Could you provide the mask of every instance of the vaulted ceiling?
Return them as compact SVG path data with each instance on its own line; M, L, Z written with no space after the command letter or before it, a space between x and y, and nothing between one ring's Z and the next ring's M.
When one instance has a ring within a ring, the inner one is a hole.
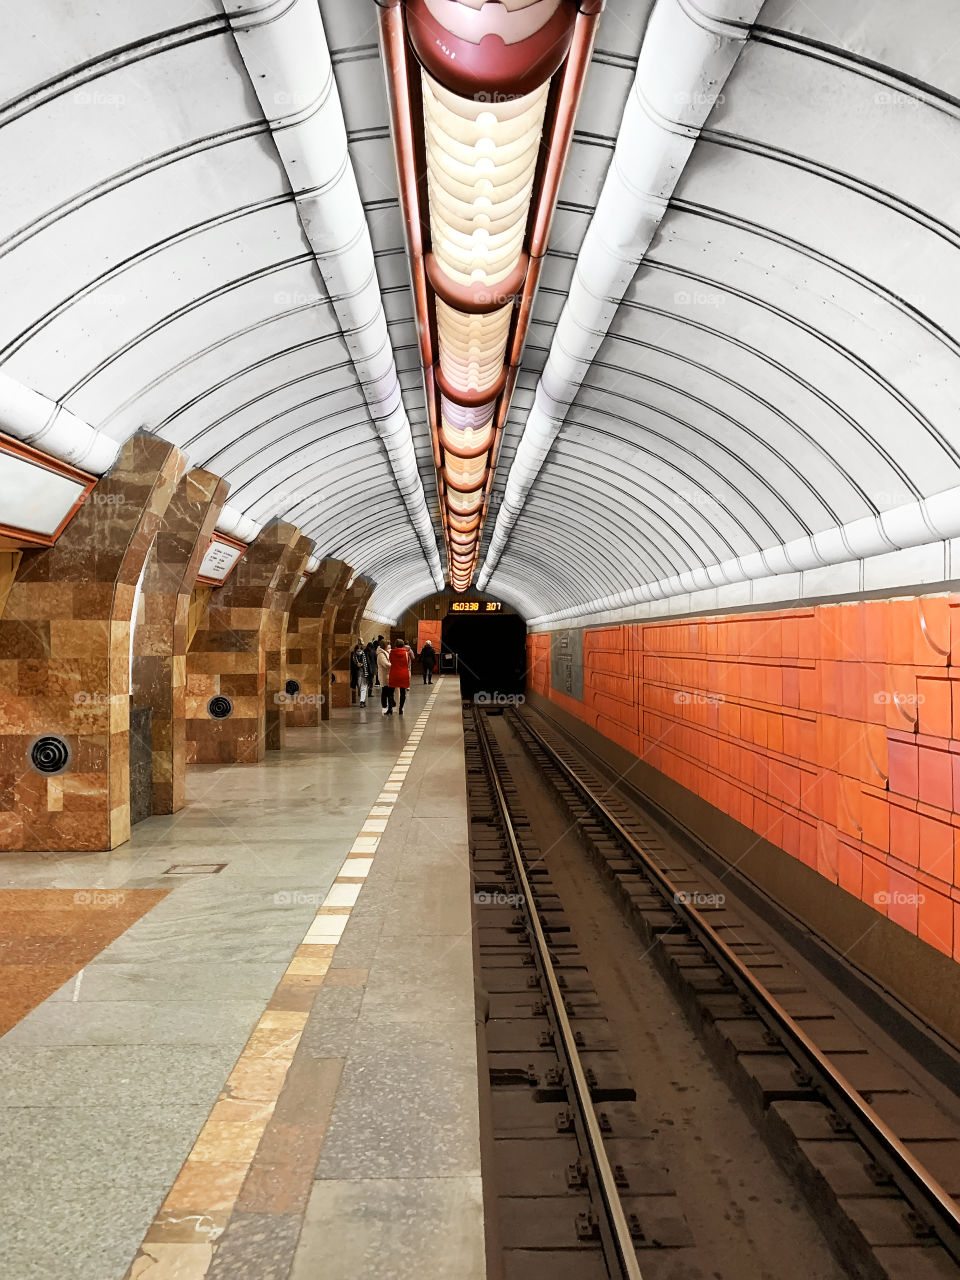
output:
M950 515L924 501L959 486L960 11L951 0L766 0L658 1L611 0L607 0L502 446L481 547L479 585L542 621L593 616L702 587L852 560L957 536ZM0 111L0 372L56 402L116 442L146 427L231 482L230 506L256 522L284 515L316 540L316 554L340 557L377 582L373 611L388 617L436 588L446 567L373 0L321 0L286 1L33 0L1 15L5 100ZM335 161L341 109L356 188ZM299 14L301 38L280 37L291 10ZM629 226L619 181L638 205ZM651 164L651 147L662 134L662 167Z

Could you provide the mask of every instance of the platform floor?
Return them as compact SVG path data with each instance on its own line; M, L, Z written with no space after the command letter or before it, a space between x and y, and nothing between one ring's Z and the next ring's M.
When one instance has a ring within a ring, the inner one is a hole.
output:
M0 1275L18 1280L253 1280L343 1280L375 1275L380 1280L481 1280L484 1264L465 785L458 681L448 678L428 688L415 684L404 717L382 718L378 707L344 709L318 729L292 731L286 750L257 765L191 769L186 810L139 824L130 843L111 853L68 857L27 853L0 859L0 923L6 922L0 972L0 1007L0 1028L35 1006L0 1038Z

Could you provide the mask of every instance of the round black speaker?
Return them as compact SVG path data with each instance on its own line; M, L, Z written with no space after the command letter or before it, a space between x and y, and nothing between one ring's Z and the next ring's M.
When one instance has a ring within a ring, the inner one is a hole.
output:
M291 678L286 681L285 688L287 695L294 696L300 692L301 688L300 682L295 679Z
M215 696L209 700L207 709L211 717L218 720L222 720L227 718L233 713L233 704L230 698L222 694Z
M35 740L30 749L29 758L31 764L38 772L49 775L59 774L66 770L70 764L71 752L68 743L61 737L54 735L44 735Z

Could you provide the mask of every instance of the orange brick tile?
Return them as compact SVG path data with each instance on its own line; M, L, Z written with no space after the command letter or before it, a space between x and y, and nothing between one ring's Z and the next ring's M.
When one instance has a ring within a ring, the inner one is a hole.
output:
M862 858L862 881L861 900L882 914L887 915L888 881L888 870L886 864L866 854Z
M917 682L917 702L918 726L921 733L949 739L952 735L952 682L947 679L935 679L919 678Z
M914 660L914 631L919 632L919 620L915 600L895 600L886 602L887 606L884 616L884 622L886 641L886 659L889 664L912 664Z
M927 597L916 600L917 624L914 634L914 662L920 665L945 666L949 660L951 647L950 605L947 597Z
M861 817L863 829L862 840L873 848L887 852L890 846L890 805L885 797L881 798L863 790L861 798Z
M916 935L918 922L918 901L920 893L917 881L893 869L888 869L888 895L887 914L889 918Z
M890 823L890 833L889 852L905 863L915 866L919 866L920 844L920 827L919 816L914 812L898 805L892 804L889 809Z
M946 810L952 809L953 789L953 759L948 752L932 749L928 747L918 747L918 799L924 803Z
M863 602L861 609L862 658L873 663L882 663L886 661L885 601Z
M837 846L837 882L839 887L852 894L859 899L862 892L862 853L853 843L841 839Z
M839 841L835 827L828 823L818 822L816 831L817 870L826 878L837 884L838 878L839 854Z
M861 785L858 780L840 776L838 782L838 797L837 824L840 831L850 837L859 838L863 831L861 812L862 806Z
M949 824L918 814L919 830L919 868L947 884L953 883L954 861L955 829Z
M916 799L919 794L919 755L918 748L902 741L890 741L888 745L889 775L890 792Z

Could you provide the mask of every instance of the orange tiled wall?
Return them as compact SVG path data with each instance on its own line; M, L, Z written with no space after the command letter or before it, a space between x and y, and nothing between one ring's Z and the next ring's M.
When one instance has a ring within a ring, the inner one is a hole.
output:
M436 620L419 620L417 634L417 652L419 653L428 639L439 656L441 648L442 621Z
M528 637L529 686L941 951L960 958L960 595L822 606L786 612L598 628L584 631L584 686L582 703L550 689L550 635Z

